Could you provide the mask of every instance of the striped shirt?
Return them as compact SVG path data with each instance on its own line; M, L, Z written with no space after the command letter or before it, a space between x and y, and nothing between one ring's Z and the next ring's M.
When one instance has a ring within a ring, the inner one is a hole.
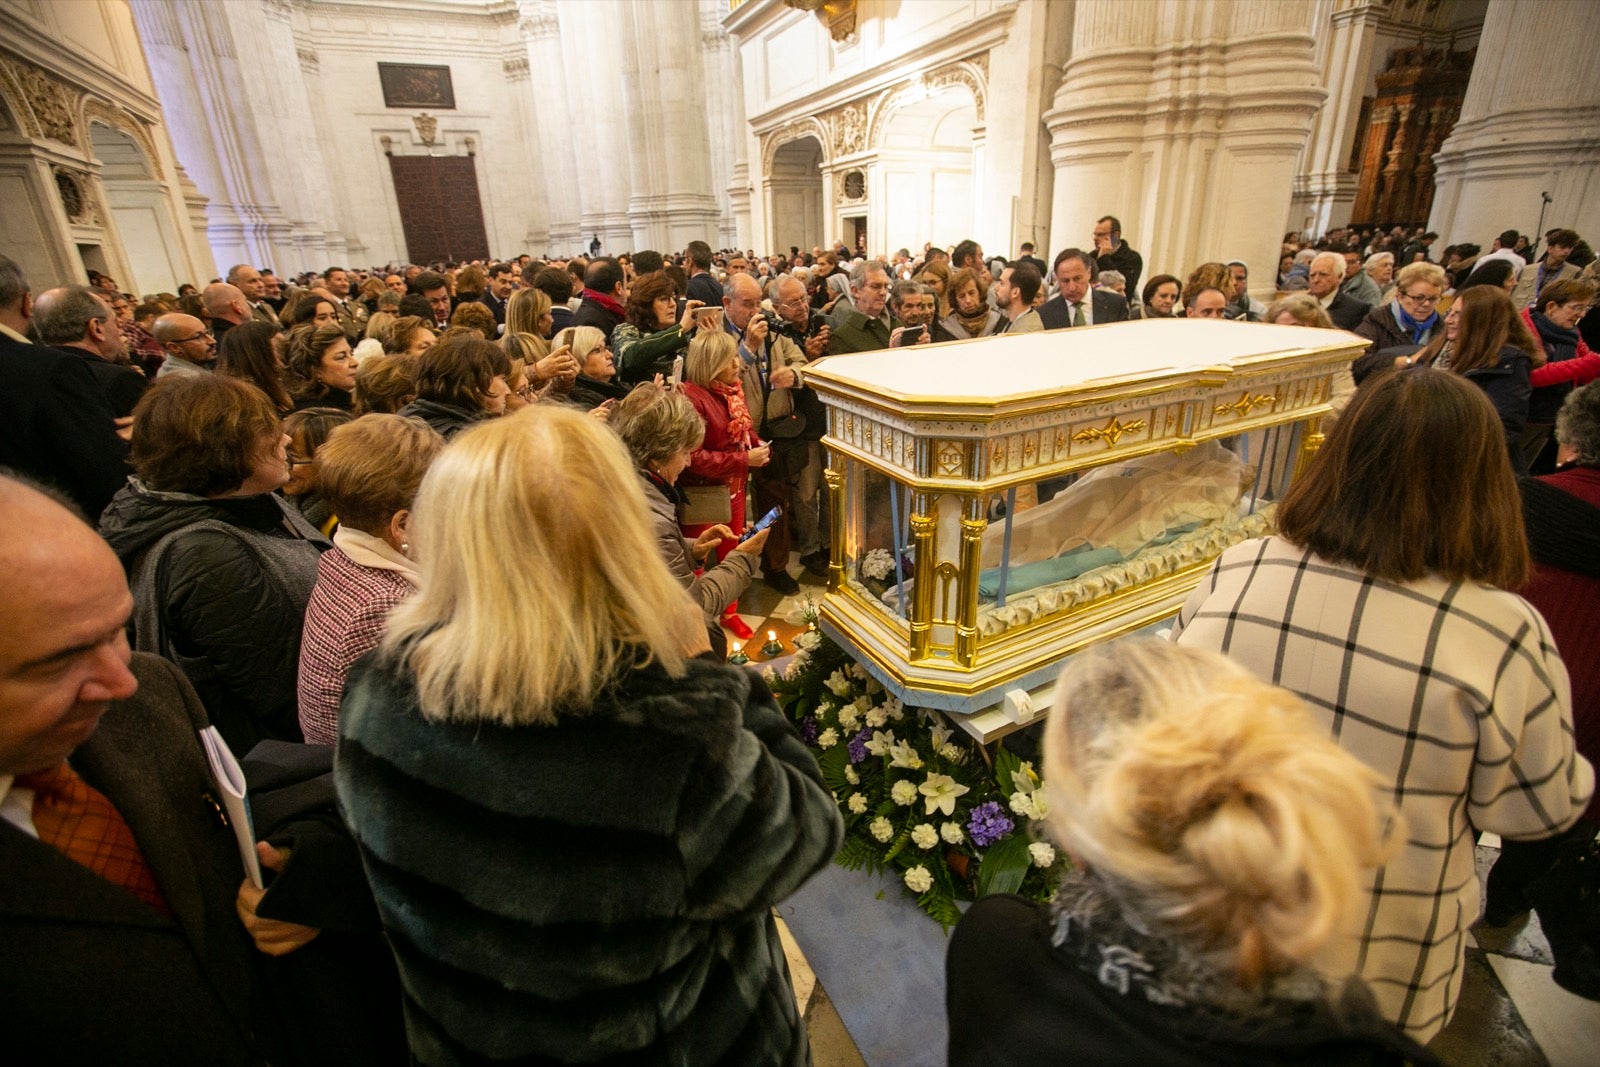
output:
M1383 1012L1424 1044L1446 1024L1459 994L1466 930L1479 916L1479 888L1474 861L1475 833L1486 830L1513 839L1540 839L1573 824L1593 791L1593 768L1575 753L1568 677L1544 620L1523 598L1505 591L1431 576L1405 585L1375 579L1348 565L1328 562L1278 537L1243 542L1224 553L1182 609L1173 634L1178 643L1222 652L1261 678L1300 694L1339 745L1393 783L1393 799L1406 821L1406 844L1388 864L1373 874L1361 939L1346 962L1369 983Z

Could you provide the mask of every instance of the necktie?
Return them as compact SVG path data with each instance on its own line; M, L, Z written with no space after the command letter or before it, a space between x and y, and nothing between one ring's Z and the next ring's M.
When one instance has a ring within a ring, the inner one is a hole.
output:
M35 791L32 817L40 840L99 876L130 891L167 917L172 913L128 825L106 797L89 786L65 761L50 769L16 777L15 784Z
M1082 301L1074 302L1074 315L1072 325L1074 327L1080 327L1086 325L1083 309Z

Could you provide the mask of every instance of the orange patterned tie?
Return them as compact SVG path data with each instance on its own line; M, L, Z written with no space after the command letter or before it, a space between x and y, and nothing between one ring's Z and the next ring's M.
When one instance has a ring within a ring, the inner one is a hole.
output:
M65 761L47 770L16 776L15 784L35 791L32 817L40 840L108 881L127 889L167 917L173 915L127 823L105 796L89 786Z

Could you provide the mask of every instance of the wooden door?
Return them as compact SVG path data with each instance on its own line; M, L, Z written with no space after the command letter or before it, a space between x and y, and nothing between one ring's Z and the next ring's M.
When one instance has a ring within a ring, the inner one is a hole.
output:
M473 156L390 156L389 161L409 259L414 264L490 258L475 169Z

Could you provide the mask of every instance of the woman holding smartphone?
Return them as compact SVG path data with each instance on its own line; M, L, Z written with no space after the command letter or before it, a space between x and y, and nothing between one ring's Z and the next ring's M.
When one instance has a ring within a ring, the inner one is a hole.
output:
M612 343L618 379L628 385L651 380L656 374L669 375L675 358L687 348L697 326L698 314L705 306L700 300L688 300L680 317L677 311L676 290L666 274L658 271L643 276L630 289L626 320L613 330Z

